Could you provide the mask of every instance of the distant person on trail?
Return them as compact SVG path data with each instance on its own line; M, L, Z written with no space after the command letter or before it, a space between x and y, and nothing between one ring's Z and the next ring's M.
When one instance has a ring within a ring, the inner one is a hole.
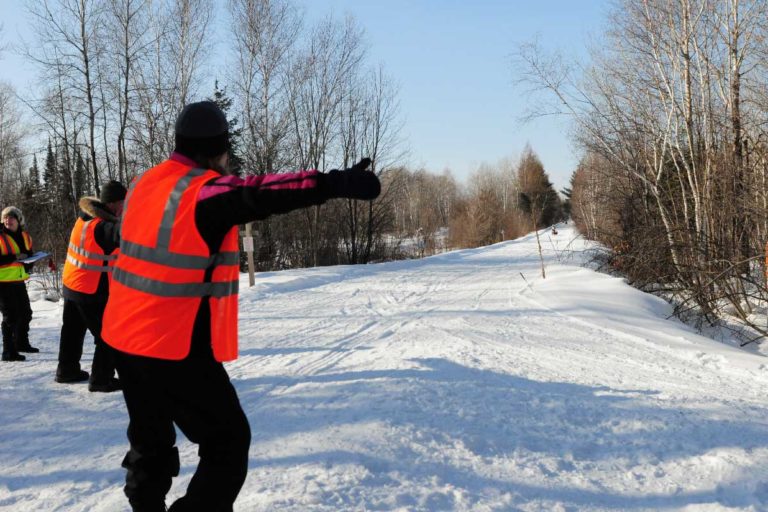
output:
M118 351L116 364L129 416L128 437L131 446L121 465L127 469L125 492L134 512L165 511L165 497L180 466L174 424L199 447L199 463L185 494L171 505L169 511L230 511L247 475L250 426L222 363L238 358L237 322L239 270L238 225L341 197L368 200L376 198L380 192L379 179L367 169L371 161L366 158L347 170L322 173L315 170L240 178L229 173L229 136L227 119L215 103L206 102L188 104L178 116L175 128L176 146L169 159L143 173L131 184L122 220L120 252L115 265L102 333L104 340Z
M100 197L84 197L79 200L80 213L71 232L63 276L63 294L64 302L58 361L55 380L60 383L75 383L89 380L89 392L112 392L120 389L119 381L115 377L114 350L101 339L102 319L108 296L111 273L119 245L119 220L127 191L124 185L116 181L110 181L102 185ZM80 368L80 363L86 330L90 330L95 342L90 378L88 373Z
M3 317L2 324L2 361L23 361L27 359L19 352L36 353L40 350L31 346L29 340L29 325L33 316L25 281L29 279L28 272L31 266L20 261L30 256L33 252L31 235L25 230L24 216L18 208L9 205L0 214L2 225L0 229L0 311Z

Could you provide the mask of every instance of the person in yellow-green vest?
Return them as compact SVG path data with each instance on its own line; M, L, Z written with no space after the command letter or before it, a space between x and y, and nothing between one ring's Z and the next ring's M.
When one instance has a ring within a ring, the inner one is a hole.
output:
M32 312L25 282L29 278L27 265L19 261L31 255L33 251L31 235L24 229L24 218L22 212L16 207L10 206L2 210L0 216L2 223L0 230L0 311L3 317L2 324L2 361L24 361L25 357L20 352L36 353L40 351L30 345L28 334Z

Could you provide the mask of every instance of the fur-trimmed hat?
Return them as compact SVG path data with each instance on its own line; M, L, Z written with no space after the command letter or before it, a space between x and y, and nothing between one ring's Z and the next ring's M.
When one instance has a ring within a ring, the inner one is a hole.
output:
M197 156L214 157L222 154L227 151L229 138L228 129L228 122L224 113L213 101L202 101L186 105L179 115L175 125L175 133L176 151L192 158Z
M8 206L2 210L0 216L3 220L7 217L12 216L17 219L17 220L22 227L25 224L24 217L20 209L14 206Z
M107 204L114 202L121 201L125 199L128 190L118 181L110 180L102 185L99 199L102 203Z

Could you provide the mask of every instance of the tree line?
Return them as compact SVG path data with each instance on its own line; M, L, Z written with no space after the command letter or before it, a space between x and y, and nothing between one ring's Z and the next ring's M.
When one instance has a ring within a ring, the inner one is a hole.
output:
M612 262L640 286L662 291L673 297L679 314L693 311L714 323L726 313L736 315L752 334L744 343L766 336L765 321L765 246L768 239L768 129L765 122L768 117L768 11L761 0L620 0L614 5L599 46L592 50L590 66L580 66L558 54L545 54L535 42L521 46L517 56L523 82L547 93L544 103L573 118L575 137L584 155L570 183L572 214L583 234L612 248Z
M58 262L63 260L79 196L99 193L100 184L111 178L125 183L168 157L174 146L173 130L176 115L187 102L208 99L218 102L231 124L232 167L248 174L350 166L363 156L371 157L384 185L382 197L372 202L336 199L324 205L254 223L257 268L272 269L342 263L360 263L409 256L403 238L418 239L422 254L451 247L470 247L508 239L553 221L561 210L560 202L537 156L528 148L519 161L481 167L465 187L448 174L437 176L407 167L396 81L381 66L371 65L362 28L355 19L327 17L310 26L290 0L228 0L222 13L217 13L213 0L36 0L26 3L33 31L14 49L37 68L39 89L15 92L7 85L0 85L0 204L16 204L24 211L40 247L50 248ZM226 75L215 78L208 68L214 45L223 45L227 58ZM534 196L552 205L524 214L521 201ZM43 146L28 150L32 133L45 133ZM223 14L228 31L216 31L215 15ZM22 108L31 111L34 118L27 124L18 122Z

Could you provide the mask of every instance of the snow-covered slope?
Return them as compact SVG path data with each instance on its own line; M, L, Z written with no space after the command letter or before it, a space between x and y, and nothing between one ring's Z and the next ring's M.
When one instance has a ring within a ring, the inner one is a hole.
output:
M628 510L768 510L768 359L703 338L669 316L670 308L664 301L630 288L623 281L580 267L586 244L565 226L556 237L543 231L548 279L541 279L534 235L481 249L460 251L420 260L351 267L336 267L261 274L251 290L244 275L241 297L241 358L227 366L253 428L249 475L235 507L238 511L441 510L479 511ZM61 305L36 300L32 339L43 350L25 363L0 364L0 511L127 511L121 488L127 419L121 395L90 395L84 386L54 384ZM182 473L175 481L168 502L182 493L197 463L196 448L181 437Z

